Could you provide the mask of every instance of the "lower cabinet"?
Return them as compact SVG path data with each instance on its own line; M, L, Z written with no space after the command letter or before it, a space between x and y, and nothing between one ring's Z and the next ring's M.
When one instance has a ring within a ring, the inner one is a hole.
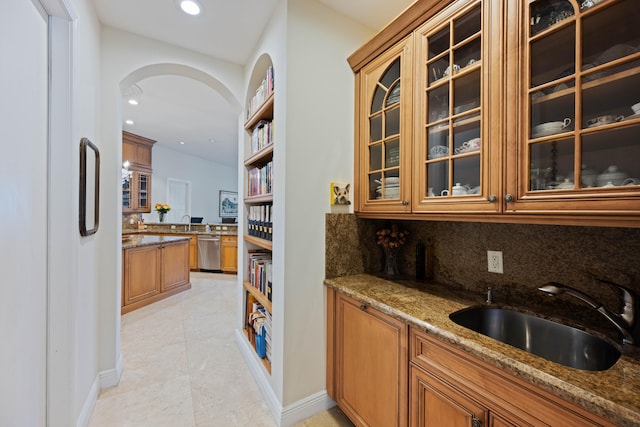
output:
M332 359L329 363L328 375L332 377L328 382L329 393L348 417L358 426L405 426L407 422L407 328L405 324L343 294L329 290L329 295L336 297L328 300L334 311L330 316L335 321L330 335L334 341L328 345L333 348Z
M504 372L454 347L411 327L410 334L410 388L409 392L410 408L410 427L425 426L436 427L445 426L496 427L519 426L612 426L615 425L583 409L569 403L533 385Z
M414 328L332 288L327 288L327 388L329 395L356 426L467 427L562 426L615 426L611 422L493 366L420 330Z
M237 273L237 236L233 236L223 235L221 238L221 270L225 273Z
M123 314L152 303L190 288L189 255L189 241L178 241L123 249L122 269L123 273L122 282L122 304L121 313Z

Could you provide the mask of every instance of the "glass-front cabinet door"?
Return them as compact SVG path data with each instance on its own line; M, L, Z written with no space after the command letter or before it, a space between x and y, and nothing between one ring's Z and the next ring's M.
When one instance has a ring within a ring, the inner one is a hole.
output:
M536 0L522 3L521 20L511 20L520 23L521 50L512 49L509 53L519 52L517 72L520 80L519 113L510 116L512 139L518 141L516 149L510 150L508 186L505 198L506 211L537 210L600 212L615 210L620 214L640 212L640 3L636 0Z
M359 188L360 193L356 199L360 204L359 211L392 212L410 212L411 158L411 90L411 37L404 40L369 64L357 75L359 91L359 113L358 138L359 144L356 175L360 182L355 188Z
M414 173L413 198L415 211L463 211L482 212L499 210L500 206L492 195L500 189L494 186L499 185L501 136L499 132L494 136L489 133L492 114L489 107L491 85L499 82L502 67L496 67L493 76L486 71L492 64L487 39L491 9L488 1L457 1L416 31L417 86L415 93L420 102L416 107ZM491 166L490 153L494 153L496 165ZM498 33L497 40L491 40L499 48L501 37Z

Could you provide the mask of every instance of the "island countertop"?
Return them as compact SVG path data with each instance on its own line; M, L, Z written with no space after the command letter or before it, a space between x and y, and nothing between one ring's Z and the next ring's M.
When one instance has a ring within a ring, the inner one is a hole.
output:
M189 241L191 237L183 236L164 236L145 234L127 234L123 235L122 242L122 249L128 249L138 247L155 245L165 243L180 241Z
M441 340L460 348L480 359L605 418L621 426L640 426L640 360L623 355L612 368L600 372L584 371L565 367L460 326L449 319L449 314L458 310L483 303L479 296L440 285L432 284L396 283L369 274L361 274L324 280L325 285L352 297L411 326L427 332Z

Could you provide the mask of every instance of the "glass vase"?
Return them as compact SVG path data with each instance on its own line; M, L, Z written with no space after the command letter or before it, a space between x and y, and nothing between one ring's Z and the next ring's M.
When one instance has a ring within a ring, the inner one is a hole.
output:
M162 212L157 213L159 214L159 222L162 223L165 221L165 217L166 213Z
M385 263L383 271L383 274L385 277L394 278L399 276L398 263L397 265L398 251L395 249L389 248L385 248Z

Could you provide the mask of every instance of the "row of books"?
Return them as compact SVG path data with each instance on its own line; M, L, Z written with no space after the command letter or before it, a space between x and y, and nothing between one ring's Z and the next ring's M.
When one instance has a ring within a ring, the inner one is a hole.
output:
M273 67L268 67L267 74L257 89L255 95L251 99L248 104L247 109L247 120L255 113L274 90L274 78Z
M271 194L272 190L273 168L273 161L270 161L260 168L256 167L248 170L248 183L247 196L255 196Z
M266 296L269 301L272 301L272 266L271 251L257 250L248 252L247 278L252 287L256 289Z
M252 236L271 241L273 236L272 227L272 213L273 205L256 205L248 207L248 214L247 233Z
M252 129L251 154L255 153L259 151L268 145L272 143L273 139L273 122L266 120L262 120Z

